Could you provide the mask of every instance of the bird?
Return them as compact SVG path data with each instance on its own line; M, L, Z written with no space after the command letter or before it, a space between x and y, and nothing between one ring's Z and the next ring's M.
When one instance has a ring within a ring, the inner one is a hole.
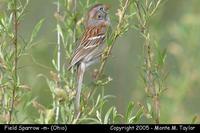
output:
M83 34L76 49L75 49L69 62L68 69L69 70L73 67L77 67L77 85L75 99L75 111L76 113L80 113L80 102L81 92L83 81L84 74L86 69L87 68L93 64L94 64L100 61L101 56L103 53L106 47L105 42L107 34L106 34L111 24L110 19L108 13L110 6L107 4L97 4L93 6L92 6L87 13L86 16L84 27L85 27Z

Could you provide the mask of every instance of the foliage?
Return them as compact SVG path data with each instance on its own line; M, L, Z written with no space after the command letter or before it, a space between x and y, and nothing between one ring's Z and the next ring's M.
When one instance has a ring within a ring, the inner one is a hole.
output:
M23 17L25 15L25 11L29 3L29 0L26 0L25 2L14 0L9 0L11 1L6 1L7 8L6 9L2 14L0 20L0 39L1 43L0 48L0 78L1 76L0 84L1 94L0 92L1 100L1 121L4 123L11 123L9 122L15 123L22 122L25 118L26 116L19 117L17 109L20 105L21 106L26 110L26 106L30 105L29 101L23 102L24 98L30 95L30 92L32 88L27 85L20 82L20 79L18 75L18 70L22 68L24 66L19 66L18 63L21 57L27 55L27 50L31 49L32 46L34 42L34 40L41 27L43 20L38 22L34 28L31 35L29 40L22 37L18 31L19 28ZM31 99L26 99L29 100Z
M108 36L106 41L107 47L101 59L98 69L94 69L89 83L85 82L81 96L81 113L78 117L74 115L74 98L76 91L76 70L67 71L68 61L84 30L84 18L89 8L97 2L93 0L54 0L53 2L48 0L39 1L38 3L44 3L48 6L41 9L48 9L48 14L42 17L36 11L36 14L29 12L35 1L25 0L1 0L0 3L0 123L28 123L51 124L65 123L78 124L90 123L91 124L117 124L124 123L128 124L141 123L169 123L180 119L178 113L177 107L186 107L191 108L191 104L183 105L183 101L188 102L187 95L191 95L192 103L197 104L198 98L194 97L197 91L190 91L190 89L198 88L199 72L197 66L199 66L195 57L199 56L197 50L199 46L196 42L199 42L199 21L195 21L198 15L192 14L185 14L183 18L173 23L163 17L165 12L169 12L167 7L172 7L166 4L169 1L159 0L117 0L112 6L111 16L112 26L108 33ZM198 111L194 116L192 111L197 111L191 109L187 118L183 112L184 120L193 123L199 123L199 116ZM134 65L139 63L139 69L130 64L134 59ZM116 95L111 95L108 89L112 88ZM30 16L38 22L27 21ZM141 95L138 90L145 90L146 93ZM140 75L143 82L136 82L139 78ZM35 26L27 28L27 23ZM112 62L118 58L119 63ZM142 57L139 59L135 58L134 55ZM130 79L132 73L136 76ZM122 87L118 85L125 81ZM139 102L138 97L141 97L142 102ZM129 102L124 103L125 97ZM114 100L120 102L115 105ZM99 2L105 2L105 0L99 0ZM189 11L189 7L183 7ZM43 29L48 31L44 34ZM129 55L126 58L123 54ZM130 39L134 38L134 43ZM175 68L170 64L175 64ZM137 76L137 72L142 74ZM176 2L171 1L172 5ZM125 51L127 47L129 50Z

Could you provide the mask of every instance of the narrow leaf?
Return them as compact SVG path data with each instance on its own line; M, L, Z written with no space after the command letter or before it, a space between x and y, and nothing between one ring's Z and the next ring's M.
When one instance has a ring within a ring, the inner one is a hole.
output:
M128 107L125 117L126 122L128 122L131 115L133 111L134 106L134 102L130 102L128 106Z
M32 43L35 38L36 37L38 33L41 28L42 25L44 21L44 19L41 19L34 27L34 28L31 35L29 43Z
M131 120L131 123L137 123L141 118L143 114L143 108L144 107L140 108L138 112L137 112L135 117L132 122Z
M195 115L192 120L191 124L195 124L197 120L197 115Z
M109 117L113 109L113 107L111 107L107 112L104 119L104 124L108 124L109 120Z

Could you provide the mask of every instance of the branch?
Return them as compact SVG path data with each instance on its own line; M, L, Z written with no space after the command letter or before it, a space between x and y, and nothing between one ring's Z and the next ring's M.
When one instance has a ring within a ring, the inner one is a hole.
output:
M151 37L149 31L149 19L154 15L158 8L162 0L158 0L155 4L155 6L152 6L155 1L151 1L147 2L147 0L146 0L146 4L143 4L141 1L137 0L135 1L135 5L137 12L137 17L140 27L140 31L142 35L144 38L144 49L143 47L144 53L144 57L145 75L144 73L145 81L145 87L147 95L151 97L152 98L153 108L153 118L155 122L156 123L158 124L159 123L160 115L160 106L159 93L156 89L156 85L160 82L155 80L156 78L154 74L154 71L158 69L154 64L154 59L152 56L154 51L152 50Z
M117 12L118 19L118 23L116 28L112 34L111 35L111 42L107 48L105 50L102 56L102 61L100 67L96 76L95 75L95 79L98 80L100 77L102 73L108 58L111 53L112 50L115 42L119 36L123 34L127 29L128 23L123 24L125 23L123 22L125 22L127 18L125 17L127 9L129 8L130 4L130 0L126 0L124 4L125 5L121 5L121 9L118 9L118 14Z
M10 124L12 120L12 116L14 108L15 96L16 96L17 82L17 72L18 56L18 50L17 52L18 48L18 24L17 9L17 0L14 0L13 18L14 22L14 37L13 41L14 47L14 78L13 89L12 93L11 106L9 117L9 119L8 123Z
M57 19L57 69L58 81L57 85L59 89L61 78L60 74L61 72L61 38L59 28L59 19ZM56 123L58 123L59 115L59 111L60 113L59 109L60 111L59 106L59 101L57 101L56 106L56 119L55 117ZM57 13L60 14L60 2L61 1L57 0Z

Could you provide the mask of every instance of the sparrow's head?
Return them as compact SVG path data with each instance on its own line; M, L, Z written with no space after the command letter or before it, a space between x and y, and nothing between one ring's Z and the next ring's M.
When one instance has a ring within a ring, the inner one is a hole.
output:
M86 20L85 27L97 26L102 25L109 26L110 24L110 19L108 15L109 6L105 4L97 4L93 6L88 12Z

